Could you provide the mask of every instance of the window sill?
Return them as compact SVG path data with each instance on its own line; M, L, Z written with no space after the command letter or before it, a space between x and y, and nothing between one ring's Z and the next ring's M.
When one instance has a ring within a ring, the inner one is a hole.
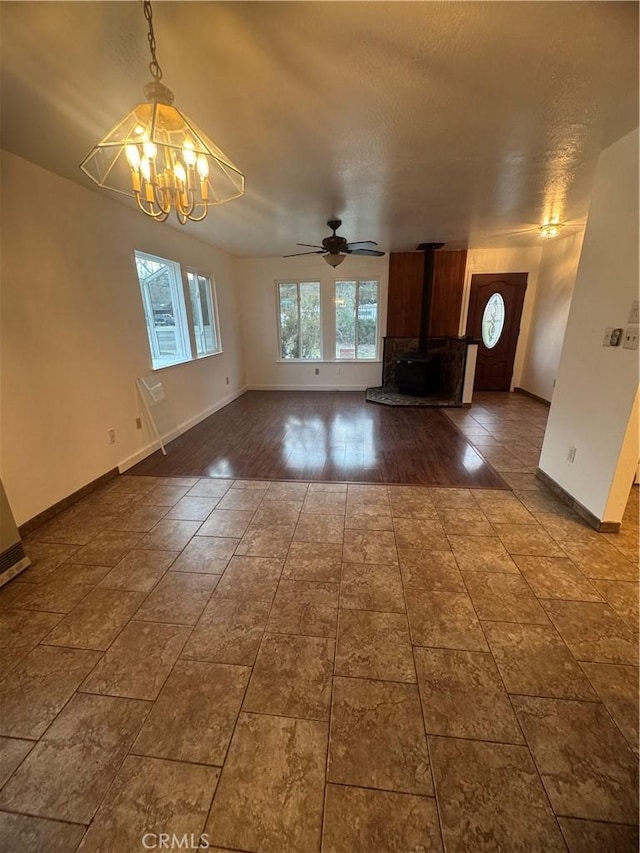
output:
M174 367L181 366L186 364L198 362L211 357L221 355L223 354L223 349L216 352L200 355L194 358L188 358L180 361L176 361L169 364L165 364L156 366L151 365L151 371L156 372Z
M195 361L199 361L213 357L221 355L225 352L221 349L220 350L213 352L202 354L191 360Z
M350 360L346 359L324 360L317 359L315 360L291 359L277 359L276 364L305 364L318 366L325 365L355 364L359 365L366 364L382 364L382 359L368 359Z
M381 364L383 360L379 359L337 359L328 363L335 364L360 364L358 365L367 364Z

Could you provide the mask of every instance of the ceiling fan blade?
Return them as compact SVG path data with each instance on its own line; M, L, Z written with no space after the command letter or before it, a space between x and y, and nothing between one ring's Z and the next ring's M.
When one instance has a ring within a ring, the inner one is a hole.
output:
M296 253L288 255L282 256L286 258L289 257L295 257L304 255L325 254L326 249L319 249L318 251L314 251L301 253Z
M350 249L368 248L377 246L378 244L373 241L357 241L355 242L351 242L347 244Z
M385 252L378 250L362 248L363 249L348 249L348 253L357 255L366 256L384 256Z
M323 248L322 246L315 244L304 244L298 243L295 245L302 246L306 246L306 247L319 249Z

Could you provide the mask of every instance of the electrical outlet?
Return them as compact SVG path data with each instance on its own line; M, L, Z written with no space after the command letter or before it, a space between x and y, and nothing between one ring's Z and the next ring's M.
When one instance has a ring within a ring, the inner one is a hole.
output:
M315 375L319 375L320 371L319 368L316 367L315 370Z
M640 302L636 299L632 304L628 318L628 323L634 325L640 324Z
M116 443L116 433L115 429L111 428L107 430L107 439L109 444L113 444Z
M570 447L567 454L567 461L571 463L574 463L576 455L576 448L574 447Z
M639 333L639 326L632 326L625 330L623 346L624 349L636 350L638 349Z
M604 347L609 347L611 344L611 336L613 332L613 327L609 327L605 329L602 345Z
M138 430L142 429L142 420L140 417L136 417L135 421L136 427L137 431Z

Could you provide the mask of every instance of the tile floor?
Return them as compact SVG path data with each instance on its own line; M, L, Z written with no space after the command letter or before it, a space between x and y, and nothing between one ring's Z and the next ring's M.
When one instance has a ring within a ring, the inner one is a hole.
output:
M533 477L547 409L514 395L481 395L472 410L449 412L453 421L510 484L512 491L122 476L38 529L25 542L34 565L0 591L0 834L6 851L134 853L157 845L159 832L196 846L202 832L213 849L275 853L380 853L387 851L637 851L638 490L634 488L620 535L597 535Z

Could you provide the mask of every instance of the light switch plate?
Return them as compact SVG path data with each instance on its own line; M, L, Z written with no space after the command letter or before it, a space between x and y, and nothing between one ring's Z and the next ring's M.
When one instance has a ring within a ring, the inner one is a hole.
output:
M623 338L624 329L620 327L613 329L610 340L610 347L619 347Z
M609 347L611 344L611 335L613 332L613 327L609 327L605 329L602 345L604 347Z
M637 350L638 348L638 343L640 327L638 326L631 326L625 330L623 346L624 349Z

